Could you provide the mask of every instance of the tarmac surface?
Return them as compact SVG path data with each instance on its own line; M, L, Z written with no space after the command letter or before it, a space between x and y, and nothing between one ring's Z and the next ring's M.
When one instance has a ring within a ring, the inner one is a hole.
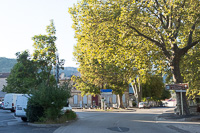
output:
M177 131L177 132L184 133L200 133L200 115L195 116L195 115L186 116L182 116L174 114L174 108L167 108L162 114L158 114L156 118L155 116L155 121L158 123L165 124L167 127ZM135 111L139 112L140 110L136 108L129 108L127 109L111 109L104 111L105 110L95 109L73 109L73 111L78 112L137 112ZM65 124L51 125L52 126L66 126L72 122L70 122ZM30 123L30 126L41 126L41 125L34 124L32 125ZM50 125L46 125L47 128ZM42 126L42 127L45 127L45 125Z
M178 115L174 114L173 108L169 110L164 112L155 118L156 121L158 121L158 123L166 123L167 127L177 131L181 133L200 133L200 115L188 115L190 116L185 115L181 116L183 115Z

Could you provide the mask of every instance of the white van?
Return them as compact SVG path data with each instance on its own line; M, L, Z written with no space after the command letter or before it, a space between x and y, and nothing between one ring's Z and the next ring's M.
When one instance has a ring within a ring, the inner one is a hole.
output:
M27 121L27 118L25 110L27 108L28 98L31 97L27 94L25 94L17 96L16 103L16 107L15 116L18 117L22 117L20 118L24 121Z
M4 105L3 109L6 110L11 110L11 112L15 112L15 109L16 99L18 95L23 95L21 94L9 93L5 95L4 100Z

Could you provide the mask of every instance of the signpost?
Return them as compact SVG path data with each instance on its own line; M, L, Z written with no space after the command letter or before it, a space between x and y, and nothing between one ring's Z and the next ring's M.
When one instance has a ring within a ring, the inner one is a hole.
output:
M181 112L183 116L183 103L182 92L186 92L186 91L189 87L188 83L180 83L178 84L167 84L165 88L167 90L175 90L176 92L180 92L181 98L181 108L182 112Z
M188 89L189 85L188 87L188 83L181 83L179 84L167 84L166 86L166 90L184 90Z

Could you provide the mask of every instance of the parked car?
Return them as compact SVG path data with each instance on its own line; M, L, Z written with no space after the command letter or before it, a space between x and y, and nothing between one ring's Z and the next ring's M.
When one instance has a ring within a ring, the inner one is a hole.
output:
M18 95L23 95L21 94L9 93L5 95L4 100L4 105L3 109L6 110L11 110L11 112L15 112L15 109L16 99Z
M3 109L4 101L1 101L0 104L0 109Z
M139 109L144 108L150 108L150 107L147 102L139 102Z
M18 95L16 99L16 103L15 110L16 110L14 115L17 117L22 117L20 118L24 121L27 121L27 118L25 110L27 108L28 98L31 97L27 94L22 94L24 95Z

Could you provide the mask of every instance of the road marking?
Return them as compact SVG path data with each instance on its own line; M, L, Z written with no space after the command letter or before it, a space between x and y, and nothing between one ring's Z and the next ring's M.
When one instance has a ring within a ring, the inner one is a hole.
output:
M1 122L6 122L15 121L19 121L15 119L10 119L8 120L4 120L0 121Z
M121 127L118 127L119 131L121 132L123 131L119 128Z

